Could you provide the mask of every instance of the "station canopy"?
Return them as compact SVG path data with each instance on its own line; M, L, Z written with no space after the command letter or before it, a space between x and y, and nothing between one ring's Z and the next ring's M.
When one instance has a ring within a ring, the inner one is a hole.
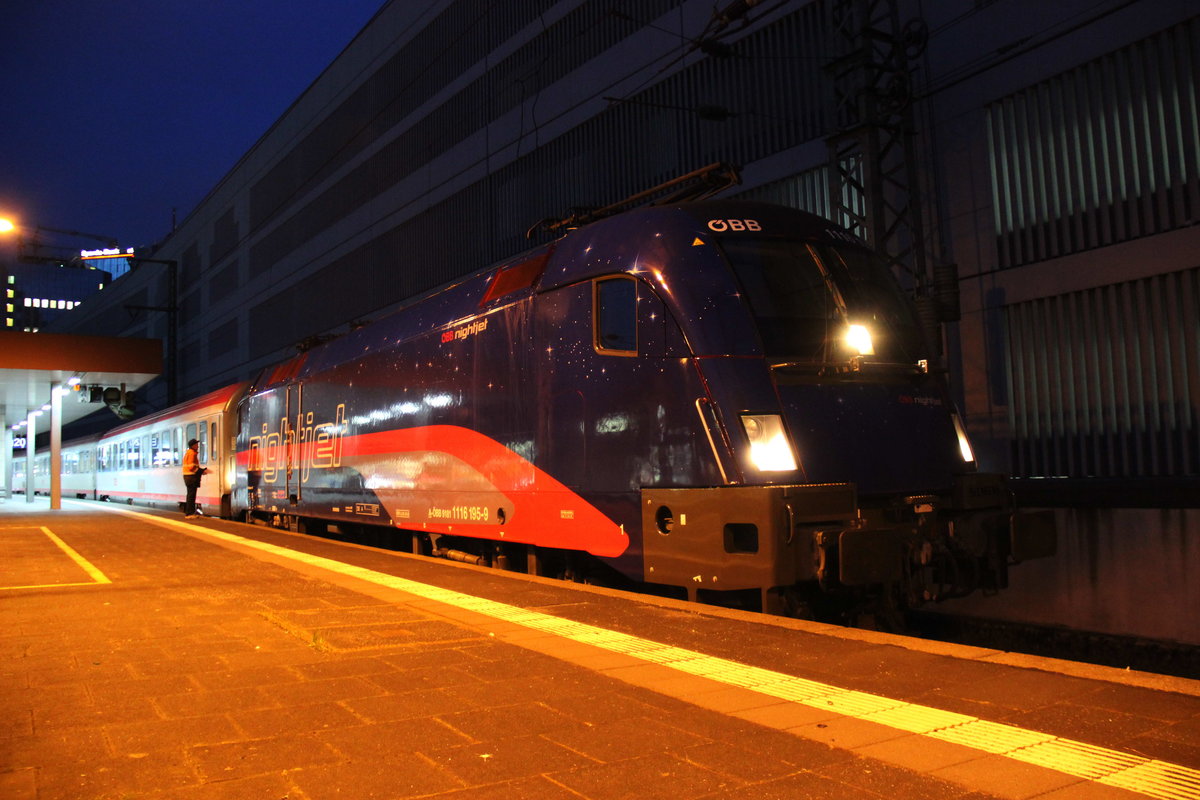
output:
M67 392L61 399L62 425L74 422L104 407L104 390L132 392L162 373L163 350L161 340L153 339L0 331L0 405L6 430L25 421L29 414L51 404L54 384L69 388L74 378L79 388ZM37 426L39 431L50 430L48 413Z

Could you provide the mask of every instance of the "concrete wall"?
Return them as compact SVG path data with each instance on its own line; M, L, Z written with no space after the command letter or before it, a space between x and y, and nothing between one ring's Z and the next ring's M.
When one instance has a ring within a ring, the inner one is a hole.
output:
M1115 509L1059 510L1055 514L1060 529L1057 556L1024 563L1010 569L1010 588L1001 595L991 597L975 596L939 604L934 610L967 615L1174 641L1200 646L1200 536L1200 509Z

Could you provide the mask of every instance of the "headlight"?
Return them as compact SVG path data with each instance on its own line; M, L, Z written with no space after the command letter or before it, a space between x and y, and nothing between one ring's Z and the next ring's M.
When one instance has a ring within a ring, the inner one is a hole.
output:
M953 412L952 417L956 433L961 454L965 462L970 463L974 463L974 458L972 449L964 426L958 414Z
M797 463L783 425L782 419L779 415L770 414L766 415L741 415L741 421L750 444L750 459L757 469L764 472L793 471L797 469Z
M853 352L859 355L874 355L874 351L873 342L870 330L866 326L859 324L850 324L847 329L844 340L849 349Z

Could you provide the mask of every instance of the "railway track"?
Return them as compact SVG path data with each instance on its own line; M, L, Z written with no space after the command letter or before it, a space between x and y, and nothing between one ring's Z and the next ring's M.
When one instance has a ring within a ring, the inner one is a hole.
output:
M1200 647L1182 643L1100 633L1059 627L951 615L930 611L916 610L907 612L906 619L910 634L924 638L995 649L1200 680Z

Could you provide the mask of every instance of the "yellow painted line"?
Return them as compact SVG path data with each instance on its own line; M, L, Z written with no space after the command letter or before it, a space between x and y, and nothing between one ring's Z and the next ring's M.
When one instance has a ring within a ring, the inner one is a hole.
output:
M0 586L0 591L12 590L44 589L89 586L96 586L101 584L94 581L86 581L84 582L56 583L48 584L37 584L14 586ZM111 583L111 581L105 581L105 583Z
M95 583L107 584L112 582L101 571L85 559L47 528L42 526L41 530L61 549L92 578Z
M0 590L14 590L88 586L103 584L111 584L111 580L100 570L84 558L49 529L43 526L39 526L40 530L72 560L86 572L92 580L84 582L75 582L17 586L0 586ZM32 526L5 526L6 528L27 527Z
M776 698L975 749L1162 800L1200 800L1200 770L970 716L864 692L847 689L666 644L434 586L219 531L163 518L150 518L155 522L177 527L359 579L568 639ZM138 513L114 508L115 513Z

